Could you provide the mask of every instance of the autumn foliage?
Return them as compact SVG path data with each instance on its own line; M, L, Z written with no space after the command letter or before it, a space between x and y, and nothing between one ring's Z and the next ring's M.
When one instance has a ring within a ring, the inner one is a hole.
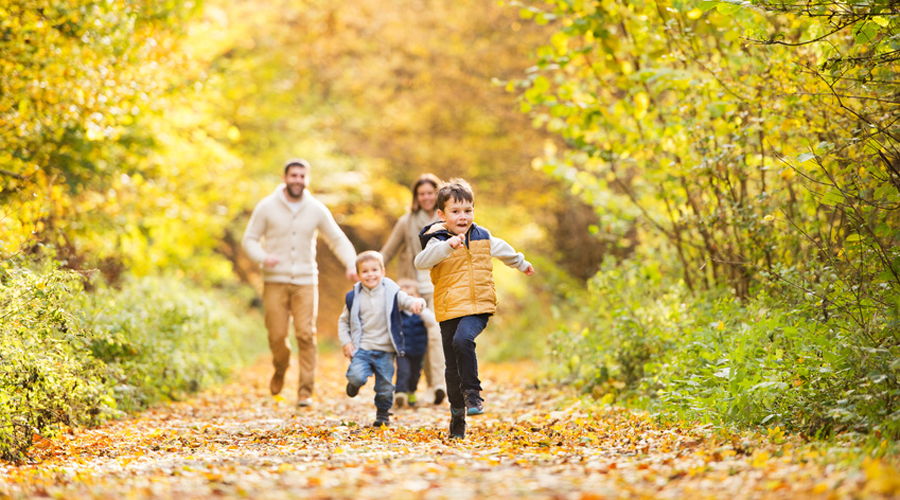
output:
M226 380L233 370L253 358L261 346L249 343L247 332L259 327L254 317L239 318L224 306L227 302L171 279L149 278L130 280L117 290L102 286L85 295L86 276L59 269L54 261L28 262L16 260L0 264L0 360L0 459L18 462L28 459L36 439L49 439L70 428L94 426L163 401L180 400L195 391Z
M819 436L843 429L900 436L900 329L900 232L900 153L897 129L897 6L890 2L697 2L539 1L514 3L523 18L554 26L556 32L536 51L537 63L524 79L507 83L536 123L558 136L562 146L550 145L535 165L551 176L564 180L601 215L595 230L606 241L634 249L634 258L609 262L575 301L579 319L556 334L556 358L590 391L600 394L629 394L647 404L714 421L785 426Z

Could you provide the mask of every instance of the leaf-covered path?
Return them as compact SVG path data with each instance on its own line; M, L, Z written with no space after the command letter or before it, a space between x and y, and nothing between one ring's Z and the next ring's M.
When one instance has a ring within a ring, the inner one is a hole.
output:
M464 442L446 440L447 406L423 405L416 409L396 409L390 429L367 428L374 416L371 383L354 400L343 395L345 362L336 355L322 355L316 406L297 410L293 398L274 399L266 393L269 369L264 362L244 372L238 382L205 393L192 400L166 406L97 429L78 430L57 439L40 441L34 455L37 463L23 466L0 465L0 498L324 498L332 499L475 498L538 498L571 499L628 498L810 498L887 497L900 490L894 470L879 462L868 462L864 472L839 472L808 447L796 447L773 436L766 440L716 438L708 429L664 428L630 412L593 409L579 403L565 390L537 388L533 367L526 365L483 365L487 415L469 418L469 435ZM292 371L285 386L287 394L297 385Z

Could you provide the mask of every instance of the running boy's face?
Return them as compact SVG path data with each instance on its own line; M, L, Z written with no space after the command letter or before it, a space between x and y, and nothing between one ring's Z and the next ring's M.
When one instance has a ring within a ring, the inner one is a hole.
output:
M360 263L357 270L361 282L367 289L373 289L380 284L385 275L385 270L378 261L373 259L374 260L366 260Z
M451 198L445 203L444 210L437 210L441 220L446 222L448 230L455 235L466 234L474 220L474 207L472 202L464 200L459 200Z

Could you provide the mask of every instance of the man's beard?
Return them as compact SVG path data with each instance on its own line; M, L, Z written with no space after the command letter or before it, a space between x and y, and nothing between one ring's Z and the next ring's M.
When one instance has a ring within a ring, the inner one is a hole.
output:
M290 184L286 186L288 195L293 198L298 198L302 197L303 191L306 186L295 184Z

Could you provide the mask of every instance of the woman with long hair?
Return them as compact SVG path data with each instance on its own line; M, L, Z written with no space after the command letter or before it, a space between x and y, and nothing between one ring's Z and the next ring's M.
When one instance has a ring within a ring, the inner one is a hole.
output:
M418 234L423 227L437 220L436 205L438 190L441 184L440 179L431 173L421 175L411 187L412 201L409 211L398 219L386 243L380 251L386 264L396 255L398 259L398 280L408 279L417 281L419 295L426 300L428 309L434 310L433 297L434 289L429 272L416 269L413 260L422 249ZM440 404L446 396L444 377L445 362L443 353L441 335L438 327L428 328L428 346L424 362L424 369L426 382L434 397L434 404ZM398 394L394 403L401 408L407 401Z

